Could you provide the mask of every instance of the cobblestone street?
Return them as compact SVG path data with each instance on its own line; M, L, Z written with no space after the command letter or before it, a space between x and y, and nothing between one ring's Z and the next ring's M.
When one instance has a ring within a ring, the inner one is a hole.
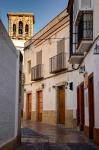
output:
M33 123L30 121L28 122L23 122L21 132L22 139L21 137L22 144L21 145L17 150L99 150L99 148L94 145L94 144L89 141L88 140L81 132L68 129L66 129L62 127L57 126L57 127L45 124L37 123Z

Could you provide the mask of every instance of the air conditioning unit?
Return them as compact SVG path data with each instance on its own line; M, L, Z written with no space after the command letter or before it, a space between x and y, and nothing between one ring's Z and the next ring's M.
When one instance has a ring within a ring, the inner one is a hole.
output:
M80 12L85 11L92 11L93 9L93 0L76 0L74 1L73 14L74 22L76 22L76 20Z
M92 4L93 0L80 0L80 10L92 10L93 8L93 2Z

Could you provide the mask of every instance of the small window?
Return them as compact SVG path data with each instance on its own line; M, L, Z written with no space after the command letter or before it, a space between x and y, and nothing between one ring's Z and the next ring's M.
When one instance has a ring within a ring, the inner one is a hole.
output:
M23 22L21 20L19 23L19 34L23 34Z
M25 33L28 34L29 32L29 27L27 23L25 26Z
M15 36L16 32L16 24L13 24L13 33Z
M30 75L31 71L31 60L29 60L28 63L28 72Z
M57 54L61 53L65 51L65 38L62 39L58 41L57 42Z
M36 61L37 65L42 64L42 51L40 51L36 53Z

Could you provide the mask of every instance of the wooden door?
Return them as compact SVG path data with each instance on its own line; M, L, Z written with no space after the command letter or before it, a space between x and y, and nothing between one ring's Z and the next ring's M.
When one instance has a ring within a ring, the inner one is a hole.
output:
M84 124L85 120L84 113L84 83L81 83L80 88L79 95L80 93L80 130L83 131L84 129Z
M58 88L58 123L61 124L65 124L65 90L64 86L62 86Z
M38 91L37 94L37 121L41 122L42 121L42 117L43 105L43 100L42 91Z
M27 94L27 119L30 120L31 120L32 108L32 94Z
M93 78L93 74L92 73L89 77L88 82L88 93L89 99L88 97L89 103L89 138L93 139L93 135L94 125L94 88L93 84L94 84Z
M79 94L80 96L79 91L79 85L77 88L77 126L81 125L80 124L80 101Z

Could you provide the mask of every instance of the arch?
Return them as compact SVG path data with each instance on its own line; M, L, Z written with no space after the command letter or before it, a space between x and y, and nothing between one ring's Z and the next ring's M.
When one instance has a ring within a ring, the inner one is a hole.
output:
M21 21L19 21L19 34L23 34L23 22Z
M13 24L13 33L15 36L16 32L16 24Z
M25 26L25 33L28 34L29 32L29 25L27 23Z

